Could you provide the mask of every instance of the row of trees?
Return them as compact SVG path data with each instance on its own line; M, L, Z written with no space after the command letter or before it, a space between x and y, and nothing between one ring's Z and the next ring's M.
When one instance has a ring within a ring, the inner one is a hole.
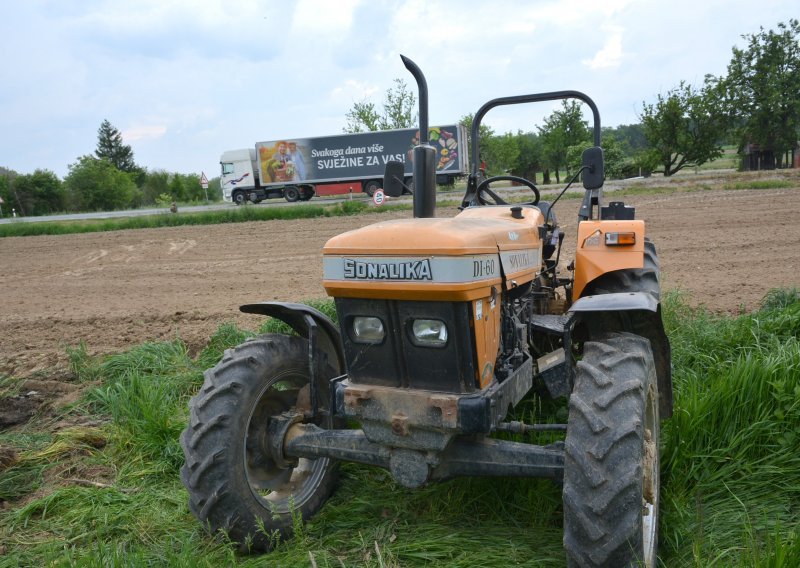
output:
M12 208L19 215L42 215L61 212L110 210L169 204L173 201L200 201L205 199L205 192L199 184L199 175L174 173L161 170L148 171L135 163L133 151L129 145L124 144L121 134L108 120L104 120L98 130L98 142L94 154L81 156L70 167L67 175L62 181L54 172L39 169L30 174L19 174L11 170L0 168L0 197L6 205L2 212L7 215ZM219 178L214 178L209 187L209 198L220 199Z
M670 176L686 167L699 166L721 156L725 144L737 145L745 169L793 166L800 136L800 25L797 20L779 24L777 31L761 29L757 34L743 35L748 47L735 49L724 77L707 76L701 88L682 82L665 94L658 94L654 103L643 102L639 124L603 129L601 145L604 149L607 178L623 177L643 171L651 171ZM562 171L569 175L579 168L581 151L591 142L591 133L578 101L563 101L561 107L553 112L536 131L497 134L482 123L480 133L482 154L490 174L509 172L534 179L536 172L542 172L546 184L553 172L558 183ZM346 132L413 127L416 123L414 95L402 80L396 79L394 87L387 90L382 113L370 102L356 103L347 116ZM460 120L470 130L473 116L468 114Z
M733 48L733 56L727 67L727 75L719 77L708 75L702 87L696 89L684 82L664 95L659 95L655 103L644 105L641 117L645 135L650 145L648 159L658 170L669 176L686 166L702 164L722 154L721 143L727 141L736 145L746 169L768 169L793 165L800 135L800 22L791 19L788 24L779 23L777 31L760 29L759 33L742 36L747 42L747 48Z

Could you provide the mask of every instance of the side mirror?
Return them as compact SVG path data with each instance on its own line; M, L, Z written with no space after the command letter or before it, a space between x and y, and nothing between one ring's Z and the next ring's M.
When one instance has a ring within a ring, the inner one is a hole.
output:
M601 147L595 146L586 149L582 155L582 166L585 168L582 175L584 189L591 190L598 189L603 186L604 178L604 164L603 151Z
M385 195L392 197L400 197L402 194L405 186L403 182L405 173L405 167L403 163L399 161L389 161L386 166L384 175L383 188Z

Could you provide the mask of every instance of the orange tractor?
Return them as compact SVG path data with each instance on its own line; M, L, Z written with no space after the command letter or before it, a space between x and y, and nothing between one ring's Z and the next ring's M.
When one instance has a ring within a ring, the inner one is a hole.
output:
M660 315L659 267L656 252L632 206L602 202L603 167L599 114L593 101L580 92L565 91L490 100L476 113L472 127L472 170L460 213L452 218L435 218L435 151L423 138L414 150L414 218L381 222L334 237L324 246L324 286L337 305L338 325L314 308L299 304L272 302L243 305L241 311L279 318L295 331L292 335L265 334L226 352L190 403L191 420L181 439L187 461L180 475L190 495L190 509L212 531L222 531L247 549L268 550L277 536L289 537L297 514L308 520L334 491L338 462L351 461L386 468L400 485L411 488L457 476L525 476L550 478L563 486L564 542L568 566L656 566L659 495L659 423L672 412L670 349ZM480 120L495 106L575 98L592 108L595 146L585 150L580 172L586 193L580 209L575 258L564 276L558 271L563 234L556 220L553 203L542 202L533 181L510 176L484 178L478 170ZM509 419L515 406L532 395L568 398L568 422L531 424ZM497 181L516 181L532 190L529 202L508 204L490 186ZM522 435L541 431L563 432L563 439L547 445L509 441L494 434L507 431ZM420 133L428 133L427 88L423 74L412 61L402 58L419 85ZM383 188L391 196L404 190L402 163L388 165Z

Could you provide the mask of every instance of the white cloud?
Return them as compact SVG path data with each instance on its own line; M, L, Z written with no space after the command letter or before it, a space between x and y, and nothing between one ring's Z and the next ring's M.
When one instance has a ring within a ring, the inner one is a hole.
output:
M166 133L168 128L164 125L145 125L141 126L136 126L123 130L121 133L124 141L129 142L146 139L157 139L163 137Z
M359 2L358 0L338 0L334 2L327 0L301 0L296 3L292 20L292 33L299 36L320 35L338 38L342 40L346 38L350 30L353 18L353 13ZM288 7L292 3L287 3Z
M620 66L623 54L622 47L622 33L618 32L610 36L601 50L598 51L592 59L586 59L582 60L582 64L592 69L602 69L618 67Z
M347 103L357 102L371 98L383 91L374 84L351 79L345 81L332 89L330 94L330 98L335 101Z

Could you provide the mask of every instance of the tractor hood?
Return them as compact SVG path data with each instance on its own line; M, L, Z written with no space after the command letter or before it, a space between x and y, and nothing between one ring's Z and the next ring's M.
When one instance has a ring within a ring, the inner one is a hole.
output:
M490 287L520 285L533 279L541 265L541 242L538 228L545 220L537 207L529 206L504 206L467 208L454 218L421 218L385 221L339 235L329 240L323 249L324 285L329 296L395 299L444 300L461 301L484 297Z

